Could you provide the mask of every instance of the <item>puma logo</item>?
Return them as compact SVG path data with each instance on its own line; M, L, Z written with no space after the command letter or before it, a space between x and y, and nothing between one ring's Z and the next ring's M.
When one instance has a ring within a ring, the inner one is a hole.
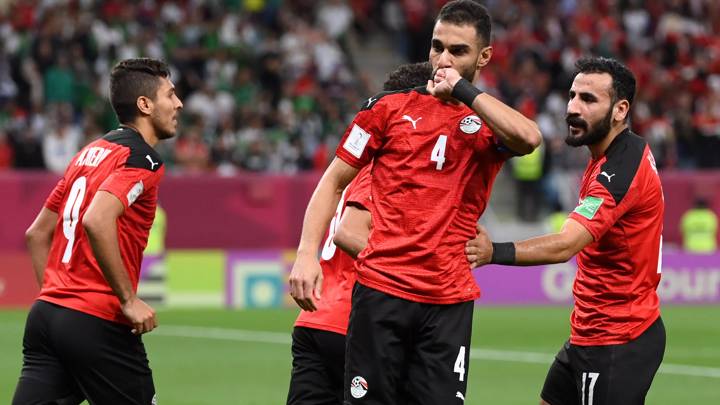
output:
M154 162L150 156L151 155L145 155L146 159L150 162L151 166L151 170L154 170L155 166L159 164L159 163Z
M458 398L462 400L464 403L465 399L464 396L461 392L457 391L459 392L456 392L456 398Z
M615 173L611 175L610 175L604 171L599 174L605 176L608 180L609 184L611 182L611 178L616 175Z
M414 120L409 116L404 114L402 118L408 121L412 124L414 130L415 128L416 130L416 125L418 121L422 119L422 117L420 117L415 120Z
M371 96L367 101L367 106L365 107L369 107L372 103L376 101L377 99L372 98Z

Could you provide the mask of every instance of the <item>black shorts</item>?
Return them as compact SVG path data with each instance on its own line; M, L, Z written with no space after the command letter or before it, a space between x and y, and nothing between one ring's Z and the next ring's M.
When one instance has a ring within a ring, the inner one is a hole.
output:
M651 326L636 339L625 344L601 346L577 346L567 342L557 355L548 372L541 394L542 399L552 405L635 405L644 404L646 395L663 358L666 340L665 329L662 321L659 317Z
M345 336L337 333L305 327L294 327L292 339L292 350L293 362L287 405L341 405L343 400L343 385L345 342Z
M473 307L473 301L449 305L424 304L406 300L389 295L356 283L353 292L349 327L346 339L345 404L381 405L409 404L416 405L463 404L467 386Z
M12 404L17 405L46 404L59 404L63 405L78 404L87 399L90 404L140 404L145 405L156 404L154 385L145 350L140 337L132 334L130 327L50 303L38 300L32 306L27 319L23 341L23 366Z

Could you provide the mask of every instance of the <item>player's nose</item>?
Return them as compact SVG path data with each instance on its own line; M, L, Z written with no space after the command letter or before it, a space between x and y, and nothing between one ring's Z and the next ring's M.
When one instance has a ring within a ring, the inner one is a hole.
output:
M444 50L440 55L440 56L438 60L438 68L449 68L453 67L452 64L453 60L452 55L448 50Z

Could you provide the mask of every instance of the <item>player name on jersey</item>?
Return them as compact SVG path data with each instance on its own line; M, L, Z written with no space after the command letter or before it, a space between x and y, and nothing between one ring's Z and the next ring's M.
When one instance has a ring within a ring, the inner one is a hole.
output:
M75 166L82 166L97 167L112 151L112 150L100 147L88 147L80 154L75 163Z

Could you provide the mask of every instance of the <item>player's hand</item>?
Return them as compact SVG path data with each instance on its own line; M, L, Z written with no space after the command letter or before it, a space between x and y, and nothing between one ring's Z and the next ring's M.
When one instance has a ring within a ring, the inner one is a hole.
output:
M457 70L450 68L442 68L437 70L433 79L428 81L427 87L427 91L432 95L443 100L450 100L452 99L451 95L455 85L462 77L460 75Z
M138 335L149 332L156 328L158 325L154 309L136 296L128 300L123 304L121 305L121 309L126 318L131 322L133 326L132 333Z
M490 262L493 254L493 246L488 234L484 227L478 224L477 227L477 234L475 238L466 243L465 252L471 269L481 266Z
M321 295L323 276L321 267L316 257L311 257L299 254L293 266L289 279L290 289L290 294L301 309L308 311L315 311L317 308L313 299L313 295L316 299L320 299Z

